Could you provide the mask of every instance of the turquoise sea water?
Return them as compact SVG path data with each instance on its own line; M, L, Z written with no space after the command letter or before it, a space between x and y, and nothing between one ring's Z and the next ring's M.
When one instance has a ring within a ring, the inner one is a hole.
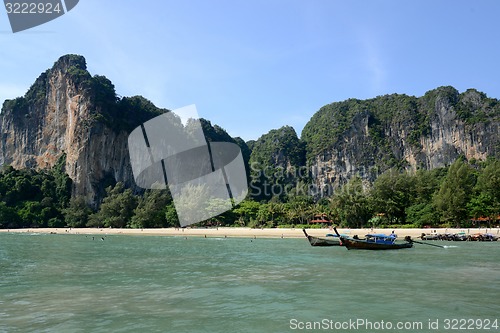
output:
M1 233L0 238L0 332L286 332L303 331L315 322L346 322L360 319L373 322L422 322L422 327L405 330L409 332L446 332L443 326L446 319L500 319L500 243L438 243L457 246L443 249L416 244L416 248L393 251L348 251L344 248L312 248L305 239L196 238L140 236L107 236L102 242L100 236L70 235L25 234ZM332 325L319 327L327 331L376 331L362 326L336 330ZM439 321L439 329L428 329L429 321Z

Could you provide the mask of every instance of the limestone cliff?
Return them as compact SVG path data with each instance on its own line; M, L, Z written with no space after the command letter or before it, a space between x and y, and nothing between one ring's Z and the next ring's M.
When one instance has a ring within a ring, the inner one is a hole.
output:
M252 171L252 187L259 190L258 198L268 199L273 195L260 191L267 185L293 186L311 182L319 187L334 188L347 182L352 176L357 175L370 182L386 170L393 167L410 170L431 169L451 164L461 154L468 159L483 160L490 156L500 158L500 102L473 89L460 93L452 87L440 87L420 97L393 94L366 100L352 99L327 105L320 109L305 126L300 139L293 128L287 126L264 135L256 141L247 144L238 138L231 138L223 129L203 119L202 124L207 140L235 142L242 148L248 171ZM62 154L66 155L66 171L73 181L73 195L82 195L95 206L99 204L106 186L121 181L128 187L135 187L129 159L127 143L128 134L140 124L164 112L140 96L117 98L113 84L103 76L92 76L87 72L85 58L75 55L67 55L60 58L52 68L41 74L24 96L4 102L0 116L0 165L9 164L16 168L51 168Z
M128 150L128 135L133 129L150 119L168 110L158 108L145 98L138 96L117 98L113 84L106 77L97 75L93 76L87 71L85 58L77 55L65 55L55 62L52 68L41 74L23 97L5 101L0 116L0 165L10 165L16 168L27 168L44 169L53 167L62 154L66 155L65 171L73 181L73 195L85 196L87 202L95 207L99 204L105 193L104 188L117 182L123 182L125 186L140 190L135 186ZM240 138L231 138L222 128L202 119L203 129L208 141L224 141L237 143L242 149L246 163L249 158L249 149Z
M357 175L370 182L387 169L394 167L416 170L420 168L431 169L451 164L459 156L464 156L468 159L484 160L489 156L500 157L500 102L472 89L460 94L454 87L441 87L426 93L423 97L400 95L388 95L362 101L353 99L328 105L319 110L305 127L302 133L302 139L305 143L314 183L320 187L335 187L348 181L352 176Z
M249 162L251 180L250 187L252 196L257 199L268 199L274 196L279 196L283 197L286 194L283 188L294 189L299 181L308 181L307 173L305 170L305 149L303 144L298 137L294 129L289 126L285 126L279 129L272 130L266 134L262 135L259 139L251 143L252 150Z
M0 142L0 164L9 164L16 168L51 168L62 154L66 153L66 171L74 183L73 194L85 196L88 202L96 205L102 196L104 187L119 180L130 186L134 186L127 146L128 133L125 126L112 126L110 119L118 107L126 102L118 103L112 83L102 76L91 77L86 68L86 63L84 57L73 55L67 55L60 58L53 67L40 75L24 97L4 102L0 118L1 137Z

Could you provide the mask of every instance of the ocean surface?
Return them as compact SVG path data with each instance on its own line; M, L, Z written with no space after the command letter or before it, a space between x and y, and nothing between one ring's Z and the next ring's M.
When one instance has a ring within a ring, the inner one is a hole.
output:
M433 244L452 245L445 249L416 244L415 248L390 251L349 251L342 247L312 248L305 239L194 238L151 236L99 236L23 233L1 233L0 238L0 332L269 332L323 331L352 332L360 331L371 332L448 332L445 326L454 324L450 320L468 320L468 325L500 321L500 243L438 242ZM500 329L481 330L469 328L461 332L479 331L492 332Z

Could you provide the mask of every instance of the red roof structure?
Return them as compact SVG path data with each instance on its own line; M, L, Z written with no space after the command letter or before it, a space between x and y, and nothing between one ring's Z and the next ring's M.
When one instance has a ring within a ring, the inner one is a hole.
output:
M480 226L482 225L486 225L491 226L491 223L495 223L496 221L500 221L500 216L495 217L497 218L485 217L481 217L473 218L472 217L471 222Z
M314 215L313 219L310 220L309 223L323 223L327 224L332 223L332 221L328 219L327 214L323 214L325 213L321 214L318 214Z
M500 215L495 218L497 219L493 218L493 219L490 217L484 217L472 218L471 221L484 222L496 220L500 220Z

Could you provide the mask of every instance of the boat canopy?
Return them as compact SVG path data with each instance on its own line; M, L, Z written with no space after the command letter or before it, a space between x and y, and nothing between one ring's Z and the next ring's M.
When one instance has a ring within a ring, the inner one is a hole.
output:
M397 235L393 234L389 235L383 234L367 234L366 237L370 237L383 238L397 238Z
M389 235L381 234L368 234L364 237L366 237L366 242L372 243L385 244L392 244L396 241L397 235L393 234Z

